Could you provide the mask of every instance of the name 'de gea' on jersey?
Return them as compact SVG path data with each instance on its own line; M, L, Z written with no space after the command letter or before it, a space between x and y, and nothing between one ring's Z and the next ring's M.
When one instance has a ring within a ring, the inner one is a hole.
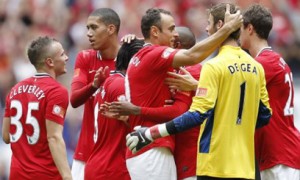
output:
M237 63L232 64L234 65L230 65L229 64L228 69L232 75L233 74L236 72L242 71L245 72L255 73L257 76L257 72L256 67L250 64L243 63L239 64Z

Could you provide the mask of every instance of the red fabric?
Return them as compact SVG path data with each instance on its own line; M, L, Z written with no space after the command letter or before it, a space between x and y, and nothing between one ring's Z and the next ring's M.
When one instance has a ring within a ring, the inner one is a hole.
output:
M159 108L142 107L141 110L141 115L142 117L151 118L151 121L158 123L166 122L165 121L165 119L172 119L182 114L187 111L191 102L191 97L184 94L178 93L177 93L174 100L175 100L174 104L173 105Z
M87 162L85 168L85 180L92 179L107 179L116 180L120 179L129 180L130 178L129 174L127 170L125 161L126 145L125 137L129 132L129 128L124 122L114 119L107 118L98 113L98 119L97 117L98 127L98 132L96 136L94 136L97 140L93 150L90 157ZM102 91L96 95L95 102L98 102L100 104L104 102L109 102L118 101L119 96L125 97L124 81L124 77L120 74L112 74L105 82ZM103 99L100 97L103 96Z
M92 86L92 82L87 85L85 85L79 82L75 82L73 83L72 84L71 89L72 95L71 93L70 101L73 107L76 108L85 103L88 99L89 98L94 94L97 89L93 87Z
M142 107L161 107L165 104L165 100L171 98L171 95L168 86L164 84L164 80L167 76L167 71L173 71L172 64L173 58L177 51L177 50L163 46L154 46L150 45L152 46L147 46L140 50L132 59L129 65L127 72L127 76L129 84L125 83L126 93L126 98L136 105ZM168 147L172 152L174 149L174 140L172 135L168 137L162 138L156 140L150 145L144 148L136 154L134 156L128 149L127 154L127 158L133 157L146 151L154 147ZM140 125L145 127L149 127L158 124L154 121L166 122L172 119L153 120L152 118L145 118L141 116L132 116L129 121L132 132L135 126Z
M94 127L94 95L95 89L91 87L91 82L92 84L96 71L101 67L109 66L109 70L113 70L115 65L114 59L108 59L102 60L97 57L97 51L93 50L84 50L79 53L76 59L73 78L72 83L71 98L71 102L72 106L77 107L84 102L84 110L81 130L76 149L74 155L74 159L86 162L90 155L94 145L93 139Z
M65 112L68 106L68 94L67 89L63 87L55 80L48 75L42 75L40 76L35 76L22 81L13 87L8 96L6 104L5 116L11 118L11 123L10 132L14 137L11 142L12 156L10 176L10 179L35 179L35 177L50 179L62 179L54 163L48 144L46 128L46 119L50 120L62 125L64 122ZM22 133L19 138L15 135L18 133ZM37 130L35 135L33 134L34 130ZM28 137L36 137L29 140ZM34 124L35 120L37 124ZM31 142L34 144L29 144Z
M284 108L294 108L294 87L292 79L292 75L289 67L283 60L280 55L268 49L259 54L256 60L261 63L265 71L268 91L270 100L270 105L272 109L272 116L268 125L256 130L255 137L255 144L256 156L261 170L268 169L278 164L282 164L296 169L300 169L300 134L294 125L294 115L284 115Z
M200 128L199 126L180 133L179 133L175 135L175 150L174 154L177 171L177 179L182 179L187 178L192 176L196 176L196 171L197 149L197 144ZM193 66L189 66L185 68L195 79L199 80L201 68L203 67L199 64L197 64ZM190 100L189 107L191 104L192 98L195 94L194 90L190 94Z

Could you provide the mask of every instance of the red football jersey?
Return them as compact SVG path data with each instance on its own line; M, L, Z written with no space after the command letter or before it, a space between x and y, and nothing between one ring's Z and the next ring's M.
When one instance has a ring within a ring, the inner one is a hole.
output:
M256 155L261 171L272 167L278 164L282 164L293 168L300 169L300 134L294 125L294 88L291 70L279 54L276 53L269 48L265 48L256 58L256 60L261 63L265 71L267 86L266 84L270 100L270 106L272 109L272 115L269 124L257 130L255 136Z
M48 144L46 128L46 119L53 121L59 124L63 125L64 119L68 104L68 94L67 89L63 87L54 79L47 74L41 73L20 82L12 88L6 100L5 117L10 117L11 121L10 130L11 147L12 151L12 157L10 173L10 179L62 179L57 168L54 163Z
M171 94L168 86L164 84L164 81L167 76L167 72L173 70L172 65L173 58L177 51L177 50L165 46L149 45L141 49L131 60L128 67L125 83L126 94L126 98L132 103L138 106L143 107L162 107L165 103L165 99L171 99ZM173 152L174 148L174 136L170 136L155 140L152 144L144 148L140 151L134 155L128 150L127 153L127 158L129 158L142 153L154 147L169 147ZM150 127L156 124L160 121L161 123L171 120L169 119L155 119L155 121L150 118L139 116L131 116L129 121L132 132L134 127L140 125L146 127Z
M198 126L193 128L175 135L175 149L174 156L177 170L177 174L178 180L193 176L196 176L196 171L197 149L197 145L200 128L200 126ZM195 79L199 80L201 68L202 68L201 64L197 64L192 66L188 66L185 68ZM190 97L190 106L192 101L192 97L195 95L195 91L192 91Z
M115 63L114 59L101 59L99 52L91 49L89 50L85 50L80 52L77 57L76 60L74 72L74 76L72 81L72 85L75 84L82 84L84 87L92 83L96 72L100 67L108 66L110 71L115 68ZM74 155L74 159L86 162L90 155L94 145L93 137L94 129L94 108L93 104L94 100L94 94L88 98L88 99L84 104L84 109L81 130L77 145Z
M96 104L95 113L97 113L98 119L97 117L96 129L94 137L96 142L93 150L90 157L87 162L85 168L85 179L110 179L115 180L120 179L129 180L130 178L129 174L126 167L125 157L126 151L126 136L129 132L129 125L123 122L118 120L105 117L98 112L98 106L104 102L111 102L121 100L125 100L124 76L120 73L114 73L106 80L102 89L96 96L95 100Z

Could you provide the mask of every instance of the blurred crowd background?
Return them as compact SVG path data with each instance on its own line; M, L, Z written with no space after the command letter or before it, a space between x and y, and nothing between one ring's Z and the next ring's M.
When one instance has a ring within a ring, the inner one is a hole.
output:
M53 36L62 43L69 57L68 66L68 73L59 78L60 82L69 89L71 82L76 55L80 50L90 48L88 40L86 36L86 21L90 12L97 8L104 7L109 7L115 10L119 15L121 19L120 38L125 35L130 33L142 37L140 30L140 19L147 9L151 7L160 7L171 11L174 16L176 21L176 25L182 25L190 27L199 41L207 36L205 29L207 22L207 9L216 3L225 2L237 3L242 10L254 3L261 3L271 10L273 17L273 28L270 37L270 44L277 51L281 53L286 61L292 69L295 80L296 87L295 108L299 108L297 99L299 99L300 75L300 0L189 0L0 0L0 120L0 127L2 130L2 121L5 98L11 87L17 82L34 74L35 72L26 55L26 49L29 42L38 36L43 35ZM65 123L64 136L66 142L69 161L71 165L73 154L77 141L81 126L82 108L73 109L69 107ZM1 137L0 144L0 179L6 179L9 167L10 155L10 150L9 145L5 145ZM297 124L299 128L299 114L296 114Z

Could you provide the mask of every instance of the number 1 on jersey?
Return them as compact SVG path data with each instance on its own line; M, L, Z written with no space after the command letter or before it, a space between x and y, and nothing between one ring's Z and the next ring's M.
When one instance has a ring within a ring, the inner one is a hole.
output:
M238 115L237 119L236 124L239 124L237 125L241 124L241 121L244 104L245 92L246 82L245 82L241 84L240 87L240 97L239 106Z

